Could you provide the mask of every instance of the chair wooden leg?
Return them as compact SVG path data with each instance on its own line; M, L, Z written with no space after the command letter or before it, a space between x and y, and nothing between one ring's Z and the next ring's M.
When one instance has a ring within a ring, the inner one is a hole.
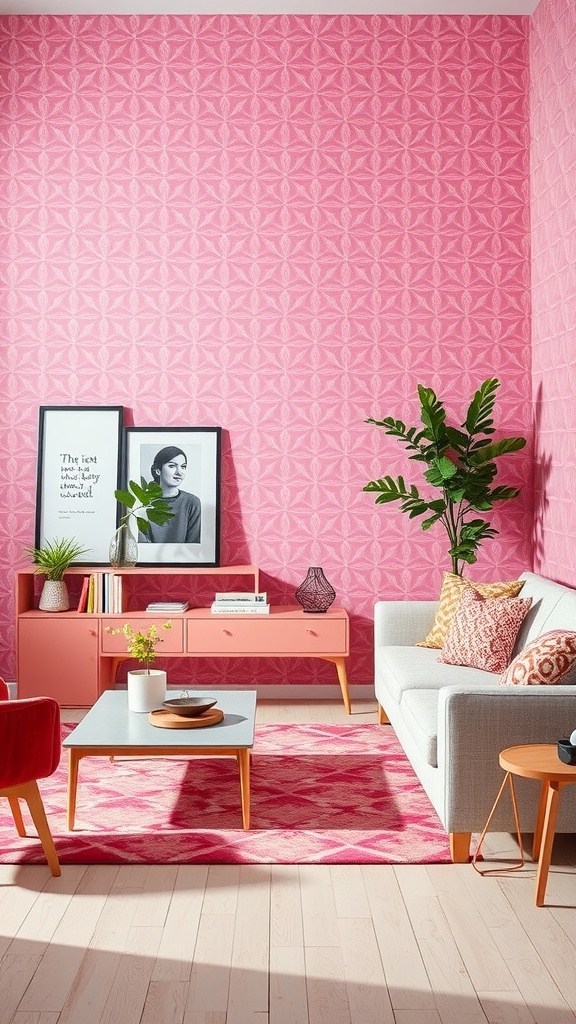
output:
M378 703L378 724L389 724L389 720L383 707Z
M18 798L9 796L8 800L11 810L18 836L25 837L26 833Z
M464 833L449 833L450 852L453 863L465 863L469 862L470 852L471 832Z
M36 780L32 780L18 787L19 794L27 803L50 869L53 876L61 876L61 870L57 854L46 816L38 786Z

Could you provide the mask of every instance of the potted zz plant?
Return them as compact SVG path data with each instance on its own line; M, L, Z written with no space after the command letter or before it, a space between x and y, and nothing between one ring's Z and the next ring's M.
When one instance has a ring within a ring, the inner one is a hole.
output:
M132 520L136 521L137 529L142 533L148 533L150 521L158 525L163 525L174 517L169 505L164 499L161 486L156 481L147 481L142 476L140 484L130 480L126 490L118 489L114 491L117 501L127 509L123 516L110 544L109 557L111 565L118 567L136 566L138 553L138 544L131 528Z
M365 485L363 490L376 494L376 504L399 502L401 511L408 514L411 519L425 515L420 527L425 531L439 521L447 533L452 573L462 576L462 563L472 564L477 561L477 551L482 542L497 535L498 530L476 514L490 511L498 503L515 498L519 493L519 488L507 486L492 486L498 468L494 459L523 449L527 441L521 437L509 437L494 441L490 438L494 431L492 416L499 380L492 378L483 382L474 396L460 428L447 425L444 406L432 389L418 384L418 393L421 405L421 427L408 427L401 421L388 416L382 420L368 419L364 421L383 427L386 433L398 439L410 453L410 459L423 464L424 480L440 493L432 498L421 495L416 485L406 483L403 477L384 476Z
M69 597L64 575L69 566L88 551L77 541L71 538L65 539L56 538L52 541L47 542L39 548L29 547L25 549L26 553L31 556L33 563L37 566L36 573L45 574L46 577L40 598L39 606L42 611L57 612L69 610Z
M122 634L127 639L127 652L145 667L127 672L128 707L130 711L143 713L152 711L158 708L165 698L167 681L165 671L152 668L157 658L156 646L164 641L158 631L156 624L152 624L147 631L134 631L132 624L127 622L119 630L107 625L106 631L112 635ZM173 623L166 621L161 628L165 630L171 629Z

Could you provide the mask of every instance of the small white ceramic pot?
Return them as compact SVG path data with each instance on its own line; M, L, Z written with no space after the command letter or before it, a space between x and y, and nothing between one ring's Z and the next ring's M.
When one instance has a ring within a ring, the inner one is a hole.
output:
M166 696L167 676L165 671L156 669L128 671L127 676L128 710L139 713L148 713L161 707Z

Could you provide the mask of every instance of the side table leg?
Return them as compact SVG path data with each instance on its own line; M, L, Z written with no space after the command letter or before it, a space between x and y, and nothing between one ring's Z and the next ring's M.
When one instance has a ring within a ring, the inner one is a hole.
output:
M507 772L502 783L489 815L485 826L482 832L475 852L471 860L472 865L477 872L484 875L501 873L507 870L519 870L524 866L525 860L516 797L512 775L510 772ZM507 784L509 785L515 821L518 837L520 855L521 859L519 863L503 869L496 868L481 870L478 868L476 862L481 850L482 845L501 797Z
M535 902L537 906L543 906L555 832L555 828L559 799L560 786L558 782L548 782L545 814L544 819L536 880L536 889Z
M250 830L250 748L238 749L237 758L239 770L243 829Z
M548 795L548 785L544 780L541 785L537 816L534 833L532 854L534 861L538 861L541 847L544 825Z

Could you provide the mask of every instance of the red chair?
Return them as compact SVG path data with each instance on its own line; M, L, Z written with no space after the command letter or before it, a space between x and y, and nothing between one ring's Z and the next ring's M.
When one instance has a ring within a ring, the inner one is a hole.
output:
M10 701L7 684L0 677L0 796L7 796L18 834L24 838L26 834L19 802L20 797L26 801L53 876L61 876L61 869L36 780L52 775L59 764L61 752L60 711L58 703L52 698L42 697Z

